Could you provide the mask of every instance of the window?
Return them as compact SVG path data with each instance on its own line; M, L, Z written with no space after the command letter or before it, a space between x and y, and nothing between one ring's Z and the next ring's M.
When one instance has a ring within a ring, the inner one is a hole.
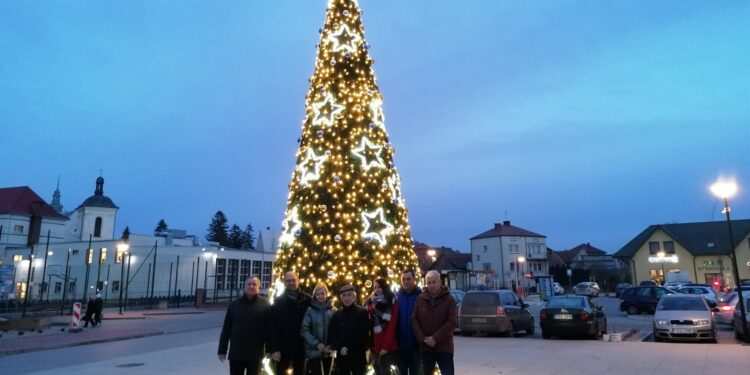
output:
M24 226L22 225L15 225L14 228L14 233L17 234L22 234L24 230Z
M483 263L483 270L488 271L491 269L491 263Z
M23 260L23 256L20 254L14 254L13 257L13 261L15 262L19 262Z
M653 288L639 288L636 293L637 296L646 297L650 297L652 296L651 289Z
M239 259L228 259L229 267L226 277L227 282L226 283L226 289L238 289L238 281L237 279L239 275Z
M62 290L62 282L56 282L54 288L54 292L55 294L59 294Z
M530 244L528 245L527 246L530 253L531 254L541 254L541 244Z
M215 285L216 289L221 290L225 289L226 264L226 259L217 259L216 265L215 278Z
M511 271L515 271L515 264L514 262L510 262L509 265L509 270Z
M116 280L112 282L112 291L114 292L118 292L120 288L120 284L119 280Z
M122 251L117 251L116 254L115 259L115 263L117 264L121 263L124 255L124 252Z
M97 217L95 220L95 225L93 237L101 237L102 218L101 217Z
M249 260L243 260L241 261L240 270L240 279L244 284L244 280L246 280L249 275L251 261Z
M106 263L107 248L100 248L99 255L99 263L102 264Z
M262 281L262 288L264 289L269 287L271 278L271 272L273 262L267 261L263 263L263 270L261 279Z
M96 291L97 293L103 290L105 285L105 282L103 281L99 281L97 282Z
M540 263L531 263L532 265L532 270L535 272L541 272L542 270L542 264Z
M488 248L487 249L487 245L483 245L483 252L487 252Z
M517 253L519 252L519 248L518 244L509 244L509 253Z
M664 241L663 243L663 247L666 254L674 254L675 252L675 250L674 241Z
M659 242L655 241L651 241L650 243L649 241L649 251L651 255L653 255L657 254L660 250Z

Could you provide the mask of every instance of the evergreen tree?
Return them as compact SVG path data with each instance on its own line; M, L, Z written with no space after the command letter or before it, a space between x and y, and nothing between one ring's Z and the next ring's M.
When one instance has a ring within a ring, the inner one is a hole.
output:
M314 73L306 99L306 111L294 173L289 187L290 191L284 218L277 261L273 269L276 286L286 271L293 270L299 274L302 287L310 292L316 283L323 282L336 291L343 284L351 283L357 286L361 296L367 296L372 279L381 276L396 284L401 270L418 268L412 242L405 204L401 194L400 180L393 161L394 150L389 141L384 122L382 100L372 67L373 61L368 54L369 45L365 42L360 10L355 0L330 0L324 26L321 30Z
M242 249L244 240L243 237L244 234L240 227L236 224L233 224L229 231L228 237L228 241L227 246L237 249Z
M157 235L163 232L166 232L168 228L168 225L163 218L158 223L154 231L155 234Z
M126 241L129 239L130 233L129 226L126 226L123 231L121 237L121 239Z
M254 242L255 244L254 232L253 227L251 223L248 223L244 231L243 232L243 247L241 248L248 250L255 250L255 247Z
M209 226L208 231L206 237L207 240L217 242L221 245L225 245L228 246L228 221L226 215L221 211L217 211L212 220Z

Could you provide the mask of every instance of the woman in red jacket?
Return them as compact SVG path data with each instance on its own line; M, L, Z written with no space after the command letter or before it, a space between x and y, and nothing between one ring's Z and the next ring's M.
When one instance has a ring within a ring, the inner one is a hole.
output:
M384 278L377 278L373 285L373 292L370 298L366 302L366 307L368 311L372 329L371 328L372 337L371 354L373 361L373 367L376 375L386 375L391 373L391 367L394 365L398 348L396 331L398 323L398 306L397 299Z

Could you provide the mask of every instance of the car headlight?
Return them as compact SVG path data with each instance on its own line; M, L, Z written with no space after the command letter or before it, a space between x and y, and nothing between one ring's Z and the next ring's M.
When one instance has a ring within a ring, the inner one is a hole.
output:
M706 325L710 324L710 321L706 319L697 319L699 320L694 320L694 325Z
M658 325L667 325L669 324L669 320L661 319L657 319L653 322Z

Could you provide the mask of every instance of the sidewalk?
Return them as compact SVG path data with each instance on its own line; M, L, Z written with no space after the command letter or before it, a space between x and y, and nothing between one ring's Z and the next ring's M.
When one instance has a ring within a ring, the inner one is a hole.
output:
M102 326L85 328L78 332L69 332L71 320L71 316L52 316L52 324L50 328L41 332L24 332L20 335L15 331L4 332L0 338L0 357L8 355L73 346L137 338L162 334L162 330L133 327L124 327L114 328L109 326L107 322L126 320L139 320L146 319L150 316L196 314L204 314L205 310L189 307L161 310L147 310L125 311L120 315L117 308L105 309L103 315L103 322ZM81 327L85 324L81 322Z
M547 375L576 375L585 374L636 375L648 374L671 375L736 374L744 373L750 360L750 346L702 344L676 344L629 342L610 343L581 340L545 340L522 338L475 338L455 337L455 366L457 374L486 375L510 374ZM116 369L118 374L207 374L228 374L228 363L220 363L215 355L216 342L202 344L123 357L115 359L35 373L41 375L68 373L79 375L99 375L104 371Z

